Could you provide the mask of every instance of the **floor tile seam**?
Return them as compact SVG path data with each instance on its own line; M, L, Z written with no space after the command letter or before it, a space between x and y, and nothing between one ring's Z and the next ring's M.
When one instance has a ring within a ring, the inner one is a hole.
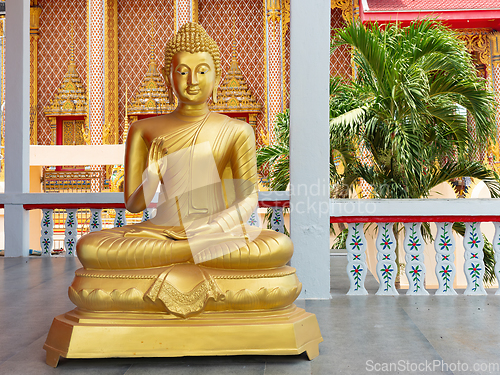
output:
M445 362L441 355L441 354L432 343L431 340L439 342L439 340L436 336L436 339L428 339L426 334L424 333L422 329L418 328L430 343L433 347L440 355L442 361ZM451 295L449 296L437 296L440 298L444 298L455 299L463 297L465 297L465 301L466 300L472 296L455 295ZM427 327L423 322L425 330L429 331L430 329L430 333L435 332L431 329L433 328ZM484 349L483 348L482 353L482 354L487 355L484 353L486 353ZM481 297L487 298L490 296L478 296ZM462 309L465 307L461 306L458 308ZM406 313L406 311L405 307L401 307L405 310ZM418 324L414 322L415 326L416 325ZM496 306L492 307L496 309Z
M30 287L23 290L31 290L39 287L42 286L47 283L52 281L53 282L59 282L61 277L65 275L70 272L72 273L72 277L74 278L74 274L76 270L77 269L72 270L65 270L62 272L52 275L51 277L44 281L40 283L39 283L35 286ZM71 283L71 281L68 285L68 288Z
M26 349L31 345L42 338L47 336L47 333L44 333L36 339L24 345L23 344L19 350L18 350L12 355L6 359L2 361L0 361L0 367L6 362L13 361L12 358L13 358L21 352Z
M2 270L9 270L9 273L14 272L18 272L14 269L11 268L20 268L24 267L29 268L29 264L27 265L26 266L27 261L26 263L19 263L15 264L2 268L0 268Z
M122 373L122 375L126 375L127 372L132 368L134 364L132 363L130 364L128 364L128 366L126 370Z
M57 280L53 278L51 278L51 280L48 280L38 284L34 286L24 288L14 289L10 289L2 299L10 300L17 297L19 293L32 293L36 291L41 287L44 287L43 290L48 291L52 290L50 288L46 288L47 283L48 283L52 280L52 282L58 283L62 280ZM72 284L70 280L67 285L68 287ZM6 289L9 289L7 285Z
M405 307L401 305L402 299L401 302L397 300L397 302L399 306L413 326L415 327L419 334L423 337L423 341L427 343L432 349L436 354L438 358L441 362L444 362L444 359L441 354L437 349L431 342L420 328L418 324L412 319Z

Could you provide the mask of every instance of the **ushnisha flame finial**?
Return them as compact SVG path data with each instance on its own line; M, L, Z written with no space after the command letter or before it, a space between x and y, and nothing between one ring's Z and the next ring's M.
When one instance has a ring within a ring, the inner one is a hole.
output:
M150 59L151 61L155 61L154 38L154 20L152 17L151 21L150 40Z
M232 31L233 35L232 46L232 60L235 61L237 60L236 55L236 30L235 19L235 15L233 11L233 18Z
M73 20L71 20L71 24L70 39L70 64L73 63L74 65L75 61L75 56L74 51L75 47L74 42L74 24Z

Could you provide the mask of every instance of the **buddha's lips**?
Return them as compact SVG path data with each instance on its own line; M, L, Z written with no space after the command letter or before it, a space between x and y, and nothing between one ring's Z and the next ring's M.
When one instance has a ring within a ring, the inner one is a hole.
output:
M199 93L200 91L200 89L198 88L189 88L185 90L187 91L186 92L190 95L195 95Z

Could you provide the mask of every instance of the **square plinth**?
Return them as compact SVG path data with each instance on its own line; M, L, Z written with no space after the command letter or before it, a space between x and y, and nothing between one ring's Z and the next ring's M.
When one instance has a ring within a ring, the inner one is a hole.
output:
M71 358L153 357L208 356L243 355L295 355L306 352L310 360L319 355L318 344L323 341L315 315L294 306L279 310L251 312L209 312L185 319L166 314L150 313L107 313L87 312L77 309L55 317L44 346L47 353L47 364L56 367L60 357Z

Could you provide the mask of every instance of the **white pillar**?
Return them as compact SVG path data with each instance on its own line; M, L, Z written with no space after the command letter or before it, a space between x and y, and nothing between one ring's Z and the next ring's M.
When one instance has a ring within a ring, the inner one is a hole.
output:
M329 82L330 0L292 0L291 5L291 54L290 135L291 209L291 235L295 250L292 262L303 285L301 298L330 299L329 235Z
M30 84L30 45L29 41L30 21L30 1L26 0L8 1L8 11L6 15L6 98L5 110L6 114L5 141L5 194L29 193L29 154L30 132L29 116L30 100L29 96ZM4 225L5 239L5 257L29 256L29 213L23 209L23 205L14 205L6 204Z

